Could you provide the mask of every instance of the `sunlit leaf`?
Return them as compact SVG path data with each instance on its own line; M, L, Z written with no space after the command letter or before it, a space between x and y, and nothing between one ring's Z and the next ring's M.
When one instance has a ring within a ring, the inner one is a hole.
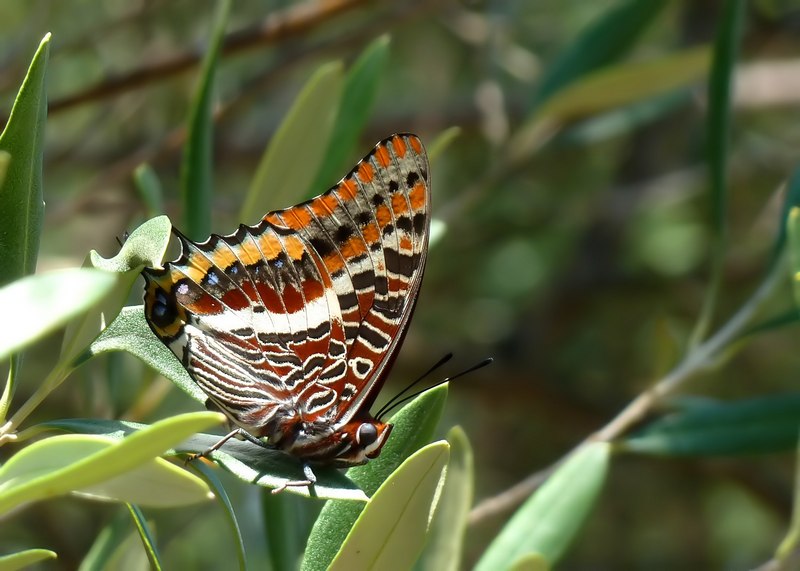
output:
M373 494L388 477L407 457L430 441L443 410L447 393L447 384L425 392L403 408L390 419L394 428L379 457L362 466L351 468L346 475L369 495ZM331 501L324 506L312 529L307 545L306 553L301 568L305 571L327 569L345 538L362 511L364 504L351 502Z
M332 133L343 82L343 65L339 62L332 62L319 67L303 88L275 134L261 159L238 219L248 223L255 222L268 211L289 206L308 194L309 188L324 157Z
M520 562L522 557L528 562L537 561L528 558L529 554L539 555L552 566L562 557L587 518L601 490L607 474L610 455L610 445L599 442L584 446L565 461L545 483L517 511L490 545L476 566L476 571L491 571L508 568Z
M12 456L0 469L0 513L4 513L23 504L88 488L140 467L190 435L221 421L223 417L219 413L199 412L172 417L160 421L117 442L110 438L86 435L59 435L33 443Z
M93 269L67 269L29 276L16 281L0 289L0 321L6 325L15 324L0 329L0 360L7 358L12 353L18 351L61 326L76 316L87 311L105 297L115 285L115 277L110 273Z
M42 166L47 103L46 74L50 44L50 34L46 34L39 45L15 101L7 123L0 137L0 150L10 154L0 194L0 285L4 285L14 280L33 273L36 268L44 209L42 185Z
M462 550L468 515L472 502L474 483L474 470L472 450L466 435L460 427L456 426L449 431L446 438L450 446L450 456L447 468L447 475L437 509L430 527L427 543L415 567L419 571L455 571L461 567Z
M149 562L151 570L156 571L161 571L162 567L161 560L153 534L146 519L138 506L128 504L128 508L135 525L137 531L143 548Z
M44 549L31 549L0 556L0 571L14 571L25 568L45 560L57 558L57 554L52 551Z
M445 442L438 442L426 446L411 455L384 483L374 494L351 530L329 569L342 571L351 569L378 570L390 568L403 569L411 568L424 544L427 530L436 506L437 491L443 482L444 472L449 456L449 445Z
M389 36L383 35L372 41L348 70L344 82L338 110L330 139L316 178L306 193L306 197L321 193L337 182L345 174L348 167L347 163L366 124L378 91L379 82L389 57Z

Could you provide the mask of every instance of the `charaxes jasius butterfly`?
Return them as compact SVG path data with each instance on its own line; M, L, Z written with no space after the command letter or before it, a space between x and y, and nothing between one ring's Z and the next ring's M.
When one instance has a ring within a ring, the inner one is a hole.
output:
M289 453L303 462L307 479L288 485L310 485L315 480L309 464L325 464L344 467L362 464L379 454L393 427L372 416L369 411L387 377L409 325L420 288L426 259L430 220L429 164L421 141L412 134L397 134L381 142L332 189L306 202L267 214L254 226L241 225L235 233L194 243L174 229L183 253L160 269L145 268L145 314L152 331L170 348L205 394L238 428L222 441L237 434L257 443Z

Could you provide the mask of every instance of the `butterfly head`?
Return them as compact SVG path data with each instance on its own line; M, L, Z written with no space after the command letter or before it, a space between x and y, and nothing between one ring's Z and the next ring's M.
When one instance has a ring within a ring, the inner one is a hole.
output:
M378 456L392 429L392 425L370 418L356 418L336 429L331 429L330 425L326 426L319 426L297 423L292 437L282 440L278 446L293 455L316 463L332 465L340 468L361 465Z

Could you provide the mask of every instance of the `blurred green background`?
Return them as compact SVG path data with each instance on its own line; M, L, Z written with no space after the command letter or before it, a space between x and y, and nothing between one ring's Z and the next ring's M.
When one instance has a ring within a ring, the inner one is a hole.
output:
M229 233L241 222L255 224L263 212L237 217L261 154L305 82L322 63L342 58L348 66L377 36L390 35L390 57L353 163L391 132L415 132L429 143L450 126L461 131L432 164L434 214L437 231L416 316L382 400L389 397L449 350L455 352L453 371L492 355L496 363L453 384L442 430L462 424L475 448L476 502L499 493L554 462L604 424L669 369L685 349L708 288L713 229L706 158L708 55L720 18L723 2L651 2L635 29L604 28L609 55L578 49L586 32L622 3L543 0L366 2L362 1L300 2L240 0L234 3L216 80L213 232ZM39 270L80 265L90 248L110 257L118 250L117 240L153 213L132 183L132 170L145 161L154 167L163 187L163 209L178 224L181 219L178 182L185 122L214 13L213 2L148 0L103 2L36 0L0 4L0 125L4 123L33 52L46 31L53 34L48 74L49 111L44 172L46 215ZM597 509L560 569L744 569L769 559L791 516L794 459L790 453L741 457L668 459L618 455ZM778 225L779 189L798 164L800 144L800 3L764 0L747 4L733 98L729 176L729 242L713 329L744 301L765 271ZM146 422L195 407L189 399L127 355L112 355L80 369L37 412L36 420L70 417L124 418ZM800 363L794 326L756 336L729 361L692 379L682 393L731 400L795 390ZM33 506L4 524L0 552L32 545L58 550L60 559L46 568L75 569L101 528L119 515L120 508L63 499ZM186 568L222 569L230 549L215 505L151 513L165 558ZM560 82L552 70L602 67L608 76L559 100L545 89ZM475 521L468 531L466 565L476 560L511 512L505 511ZM59 336L28 351L18 402L46 372ZM231 480L231 492L248 522L254 491ZM792 304L789 279L772 301L776 313ZM263 547L243 529L255 562ZM131 293L131 304L141 303L139 286Z

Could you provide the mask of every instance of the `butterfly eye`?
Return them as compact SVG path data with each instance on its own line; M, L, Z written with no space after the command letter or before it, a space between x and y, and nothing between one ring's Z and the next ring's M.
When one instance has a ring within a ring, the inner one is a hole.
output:
M356 442L361 446L368 447L376 441L378 436L378 432L376 428L373 424L363 423L359 427L356 433Z

